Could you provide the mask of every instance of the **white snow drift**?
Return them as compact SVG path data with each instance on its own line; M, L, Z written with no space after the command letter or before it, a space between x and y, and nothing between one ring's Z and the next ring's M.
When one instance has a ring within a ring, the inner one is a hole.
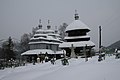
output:
M57 60L55 65L52 65L50 62L41 64L31 65L33 64L27 64L27 66L25 66L14 68L8 68L4 70L0 70L0 80L120 80L120 59L115 59L115 57L114 56L110 57L107 56L105 61L99 62L97 60L98 56L96 56L92 58L89 58L88 63L87 61L86 63L84 58L72 59L69 60L69 65L65 66L62 66L61 61L62 60Z

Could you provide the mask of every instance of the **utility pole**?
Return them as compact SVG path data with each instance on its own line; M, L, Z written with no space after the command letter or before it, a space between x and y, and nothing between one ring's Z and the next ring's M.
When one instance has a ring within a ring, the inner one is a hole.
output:
M101 26L99 26L99 55L101 52Z

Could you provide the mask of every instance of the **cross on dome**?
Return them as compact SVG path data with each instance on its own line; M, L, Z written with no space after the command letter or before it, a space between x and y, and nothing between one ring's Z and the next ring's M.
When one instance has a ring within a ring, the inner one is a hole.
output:
M41 19L39 19L39 23L41 24Z
M75 20L79 20L79 16L77 12L77 10L75 10L75 18L74 16Z
M40 18L39 21L39 26L38 24L39 29L42 29L41 20Z
M50 20L48 20L47 30L48 29L49 29L52 27L48 24L50 24Z
M50 22L50 20L48 20L48 25Z
M57 27L56 25L55 27L55 33L57 33L58 32Z

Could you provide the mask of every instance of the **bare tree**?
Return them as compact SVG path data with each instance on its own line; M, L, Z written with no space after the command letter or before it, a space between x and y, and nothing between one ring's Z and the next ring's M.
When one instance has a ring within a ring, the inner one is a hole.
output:
M33 27L32 30L32 37L36 32L36 30L40 29L37 27Z
M25 35L24 33L22 37L21 35L21 42L22 52L24 52L30 49L29 48L30 35L25 33Z
M66 35L65 30L68 25L66 24L68 23L62 23L64 24L60 25L59 29L60 35L62 40L64 40L64 38Z

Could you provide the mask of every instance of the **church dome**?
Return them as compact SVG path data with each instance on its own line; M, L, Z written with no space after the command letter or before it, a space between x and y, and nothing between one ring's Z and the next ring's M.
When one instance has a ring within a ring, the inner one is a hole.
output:
M71 24L67 26L66 31L65 29L66 32L74 30L88 30L89 31L90 30L88 26L81 21L79 20L74 20Z
M89 27L80 20L79 21L79 16L77 12L77 10L75 10L75 18L74 16L75 20L69 25L68 25L65 31L68 32L74 31L78 31L85 30L87 32L91 31L90 30Z

